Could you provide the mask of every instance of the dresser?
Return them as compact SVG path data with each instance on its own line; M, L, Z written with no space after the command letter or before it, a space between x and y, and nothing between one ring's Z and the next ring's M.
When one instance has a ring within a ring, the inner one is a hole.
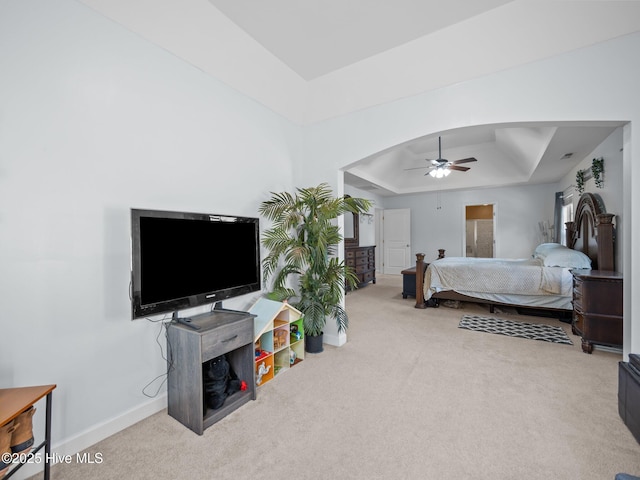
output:
M345 261L346 265L352 267L358 279L358 286L364 286L369 282L376 283L375 270L375 246L347 246L345 249Z
M582 348L585 353L592 353L594 344L616 347L622 347L623 339L623 278L621 273L610 271L578 269L572 270L573 280L573 311L572 332L582 338Z

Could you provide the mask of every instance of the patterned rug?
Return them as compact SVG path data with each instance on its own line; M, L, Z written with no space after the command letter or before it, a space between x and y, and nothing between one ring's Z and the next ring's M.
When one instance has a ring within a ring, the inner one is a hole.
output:
M572 344L570 339L561 327L541 324L535 324L474 315L463 315L459 324L459 328L509 336L531 339L564 344Z

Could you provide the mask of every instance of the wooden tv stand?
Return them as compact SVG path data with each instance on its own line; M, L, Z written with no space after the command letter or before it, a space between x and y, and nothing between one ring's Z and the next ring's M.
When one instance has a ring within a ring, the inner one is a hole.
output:
M208 313L192 316L190 323L200 328L196 329L180 324L171 324L168 328L168 338L170 353L168 360L168 414L199 435L207 428L249 401L256 399L256 391L254 365L254 314L227 310L215 310ZM236 393L226 398L223 406L215 410L207 409L204 404L203 371L202 364L225 353L230 365L240 380L246 381L247 389Z

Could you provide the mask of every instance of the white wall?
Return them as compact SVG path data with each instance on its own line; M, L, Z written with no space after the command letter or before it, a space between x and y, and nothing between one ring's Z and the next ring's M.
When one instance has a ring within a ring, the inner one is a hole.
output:
M0 387L56 383L53 405L53 440L57 453L84 447L87 439L98 440L113 427L106 424L121 416L128 416L123 426L167 406L160 387L160 401L149 404L141 389L167 368L155 339L160 327L144 320L130 321L129 278L129 208L136 207L258 216L258 205L272 191L292 189L292 163L300 158L300 128L85 7L72 1L6 0L0 3L0 244L2 327L0 353ZM252 300L246 296L224 304L232 308L247 308ZM149 390L152 394L162 384L155 382ZM36 432L43 422L36 418Z
M614 224L616 231L616 269L624 274L625 264L623 256L625 237L624 233L625 223L623 212L624 207L623 186L623 127L615 130L608 138L586 157L560 181L558 191L565 191L576 184L576 171L590 169L594 158L604 158L603 188L597 188L593 179L586 180L584 187L584 192L597 194L601 197L608 213L615 213ZM575 189L572 199L574 210L579 200L579 193Z
M77 0L100 12L144 38L183 59L196 65L207 74L230 86L296 123L300 123L305 116L308 85L297 73L266 49L209 2L200 0L154 0L150 2L143 0Z
M465 205L493 204L496 216L496 247L495 256L505 258L525 258L531 255L536 245L540 243L538 222L544 220L552 221L553 215L555 184L542 185L430 193L392 197L385 200L386 208L411 208L412 248L412 261L415 261L415 253L425 253L425 260L437 259L439 249L444 248L446 257L464 256L463 243L465 232Z

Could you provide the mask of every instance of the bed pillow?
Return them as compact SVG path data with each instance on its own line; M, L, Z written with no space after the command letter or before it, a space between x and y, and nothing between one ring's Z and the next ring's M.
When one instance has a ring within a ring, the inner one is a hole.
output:
M545 267L560 267L582 269L591 269L591 261L589 257L580 251L573 250L563 246L559 246L562 248L555 248L548 251L542 260Z
M533 258L539 258L544 259L548 253L558 248L567 248L559 243L542 243L536 247L533 253Z

